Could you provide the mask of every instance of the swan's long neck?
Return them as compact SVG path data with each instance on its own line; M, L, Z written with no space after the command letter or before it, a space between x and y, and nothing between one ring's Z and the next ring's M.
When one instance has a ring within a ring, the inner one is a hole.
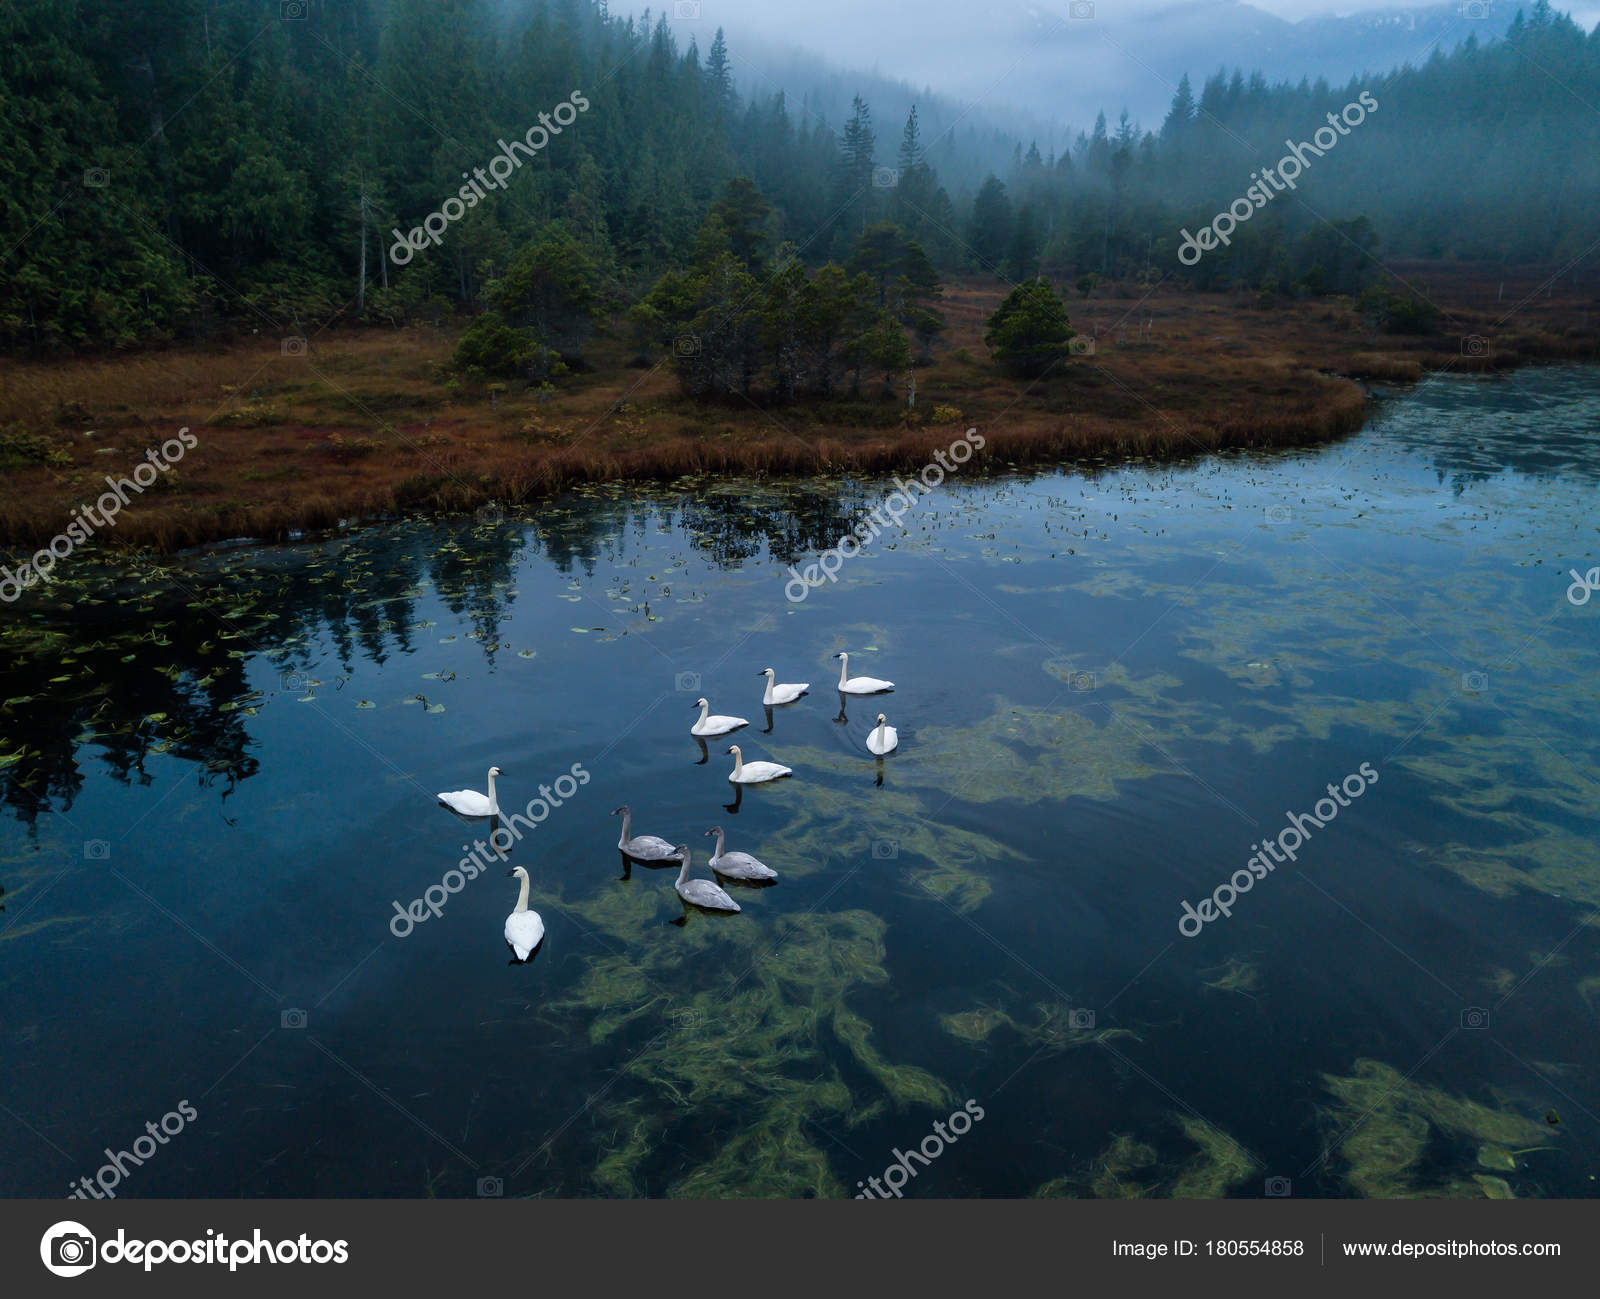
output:
M686 848L682 854L683 863L676 883L680 887L686 882L689 874L691 858L691 854Z
M772 705L775 701L775 677L771 675L767 675L763 699L764 705Z
M841 654L841 670L839 683L842 687L848 680L848 654Z
M518 899L514 912L520 913L528 911L529 894L530 890L529 886L530 882L527 875L521 877Z
M709 711L709 702L701 703L700 710L699 723L703 724L707 719Z
M735 778L743 771L742 754L739 748L735 745L733 752L735 759L735 764L733 775Z
M720 858L724 852L725 837L723 832L720 828L716 833L716 856Z
M498 810L495 782L495 776L492 769L487 776L488 798L491 808Z
M621 849L628 841L631 818L631 810L625 809L622 814L622 824L618 845Z
M876 731L876 736L880 745L886 742L885 729L886 731L886 721L880 719Z

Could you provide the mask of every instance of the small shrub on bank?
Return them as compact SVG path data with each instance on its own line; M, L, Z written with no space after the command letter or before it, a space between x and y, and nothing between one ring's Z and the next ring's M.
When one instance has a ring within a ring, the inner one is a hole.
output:
M0 430L0 466L19 466L27 464L37 464L61 467L73 465L74 461L70 454L41 435L25 433L19 430Z

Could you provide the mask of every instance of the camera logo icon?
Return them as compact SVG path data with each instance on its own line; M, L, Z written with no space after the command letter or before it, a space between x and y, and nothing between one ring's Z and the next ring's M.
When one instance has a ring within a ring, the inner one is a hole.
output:
M1069 1028L1076 1031L1093 1030L1097 1021L1094 1010L1079 1008L1069 1010L1067 1018Z
M81 1224L71 1221L62 1221L50 1227L42 1237L40 1250L42 1263L54 1276L75 1277L93 1268L97 1260L97 1243L95 1237Z
M108 860L111 855L111 846L109 841L95 839L84 841L84 859L93 861Z
M682 1031L695 1031L701 1026L702 1018L700 1012L692 1008L676 1008L669 1013L669 1023L676 1029Z
M475 521L481 524L496 524L502 522L505 517L504 509L497 503L491 502L478 507L475 511Z
M1490 1013L1488 1009L1473 1006L1464 1009L1461 1014L1461 1029L1466 1030L1487 1030L1490 1025Z
M680 672L674 677L675 689L680 692L693 692L698 693L701 689L701 675L697 672Z
M1462 16L1467 19L1474 20L1483 20L1489 18L1491 6L1488 0L1465 0L1460 9Z
M898 187L900 180L900 173L897 169L884 166L874 167L873 176L873 186L884 189Z
M307 1013L304 1009L296 1008L292 1008L282 1011L280 1017L280 1028L299 1030L307 1028L308 1018Z
M109 173L106 168L87 168L83 174L83 183L86 188L106 188L109 184Z
M701 16L702 5L700 0L675 0L673 18L678 21L687 21L698 20Z
M1069 7L1069 18L1076 20L1089 20L1095 17L1095 5L1093 0L1071 0Z
M282 21L303 21L307 19L308 0L280 0L280 17Z
M283 339L281 343L281 354L285 357L304 357L307 353L307 343L303 337L290 336Z
M1276 526L1287 524L1292 521L1292 511L1290 507L1285 505L1274 505L1266 508L1265 513L1266 523Z
M481 1198L502 1198L504 1193L504 1184L502 1178L495 1176L487 1176L477 1179L477 1195Z
M1097 675L1091 672L1073 672L1070 677L1068 682L1070 690L1077 692L1086 692L1095 690L1098 684Z
M1467 693L1484 693L1488 688L1488 681L1487 674L1481 671L1465 672L1461 678L1461 688Z
M1077 335L1068 341L1068 350L1070 355L1096 355L1097 340L1093 338L1087 338Z
M871 859L876 860L893 860L898 858L899 854L898 841L878 838L871 843Z
M680 357L693 357L699 355L701 350L701 344L697 335L692 333L683 333L676 337L674 345L675 354Z
M1461 345L1462 356L1483 356L1487 354L1489 349L1488 340L1481 336L1471 335L1463 338Z
M1284 1177L1278 1176L1266 1178L1264 1187L1265 1195L1271 1198L1286 1198L1291 1196L1292 1192L1291 1179Z

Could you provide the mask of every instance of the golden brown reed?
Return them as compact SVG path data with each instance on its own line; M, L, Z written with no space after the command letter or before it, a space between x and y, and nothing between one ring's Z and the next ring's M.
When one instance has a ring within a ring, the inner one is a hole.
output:
M34 547L62 531L75 505L94 503L108 474L119 476L186 424L201 444L118 516L115 541L167 551L233 536L275 539L348 521L534 499L573 484L620 479L669 480L692 474L777 475L918 468L971 426L987 439L980 464L1064 463L1128 455L1176 457L1227 448L1285 446L1337 438L1361 426L1365 408L1360 380L1410 381L1429 371L1476 372L1547 358L1600 355L1586 299L1547 288L1534 268L1503 289L1448 267L1434 275L1451 334L1421 338L1376 335L1347 302L1281 300L1268 306L1162 286L1110 285L1068 302L1074 326L1096 346L1037 382L1010 379L992 367L982 340L983 323L1005 290L990 279L964 279L946 292L949 332L932 365L918 371L916 411L872 377L859 397L779 409L753 401L713 406L683 398L666 364L635 369L620 335L596 340L593 372L564 380L553 394L451 378L446 365L459 329L348 330L311 336L305 355L260 335L227 347L181 347L71 360L0 362L0 434L40 435L59 464L0 441L0 544Z

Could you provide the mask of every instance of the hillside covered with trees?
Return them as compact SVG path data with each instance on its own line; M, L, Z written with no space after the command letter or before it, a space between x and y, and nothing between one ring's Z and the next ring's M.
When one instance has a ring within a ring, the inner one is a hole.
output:
M0 348L16 353L94 348L336 319L380 323L486 312L465 359L541 377L598 322L629 310L641 347L670 345L716 301L762 303L761 315L728 323L727 348L677 358L689 391L749 392L759 351L780 395L800 381L779 359L823 347L828 377L897 370L938 336L937 279L982 270L1018 282L1042 270L1068 282L1183 277L1202 289L1247 286L1300 294L1357 293L1374 279L1373 254L1522 261L1576 258L1594 240L1600 187L1600 29L1587 35L1541 0L1500 42L1437 53L1422 67L1329 85L1268 86L1259 76L1217 72L1194 95L1186 79L1158 130L1101 118L1059 157L1016 140L981 187L947 191L916 117L880 123L860 98L846 122L826 123L777 94L749 101L736 93L727 43L681 47L662 18L620 18L585 0L176 0L162 12L116 0L12 0L0 10L0 117L8 147L0 157ZM1206 224L1252 183L1251 174L1365 91L1380 108L1308 177L1195 267L1179 264L1180 229ZM577 93L588 108L506 178L403 264L390 251L561 103ZM825 338L832 328L854 340L837 351Z

